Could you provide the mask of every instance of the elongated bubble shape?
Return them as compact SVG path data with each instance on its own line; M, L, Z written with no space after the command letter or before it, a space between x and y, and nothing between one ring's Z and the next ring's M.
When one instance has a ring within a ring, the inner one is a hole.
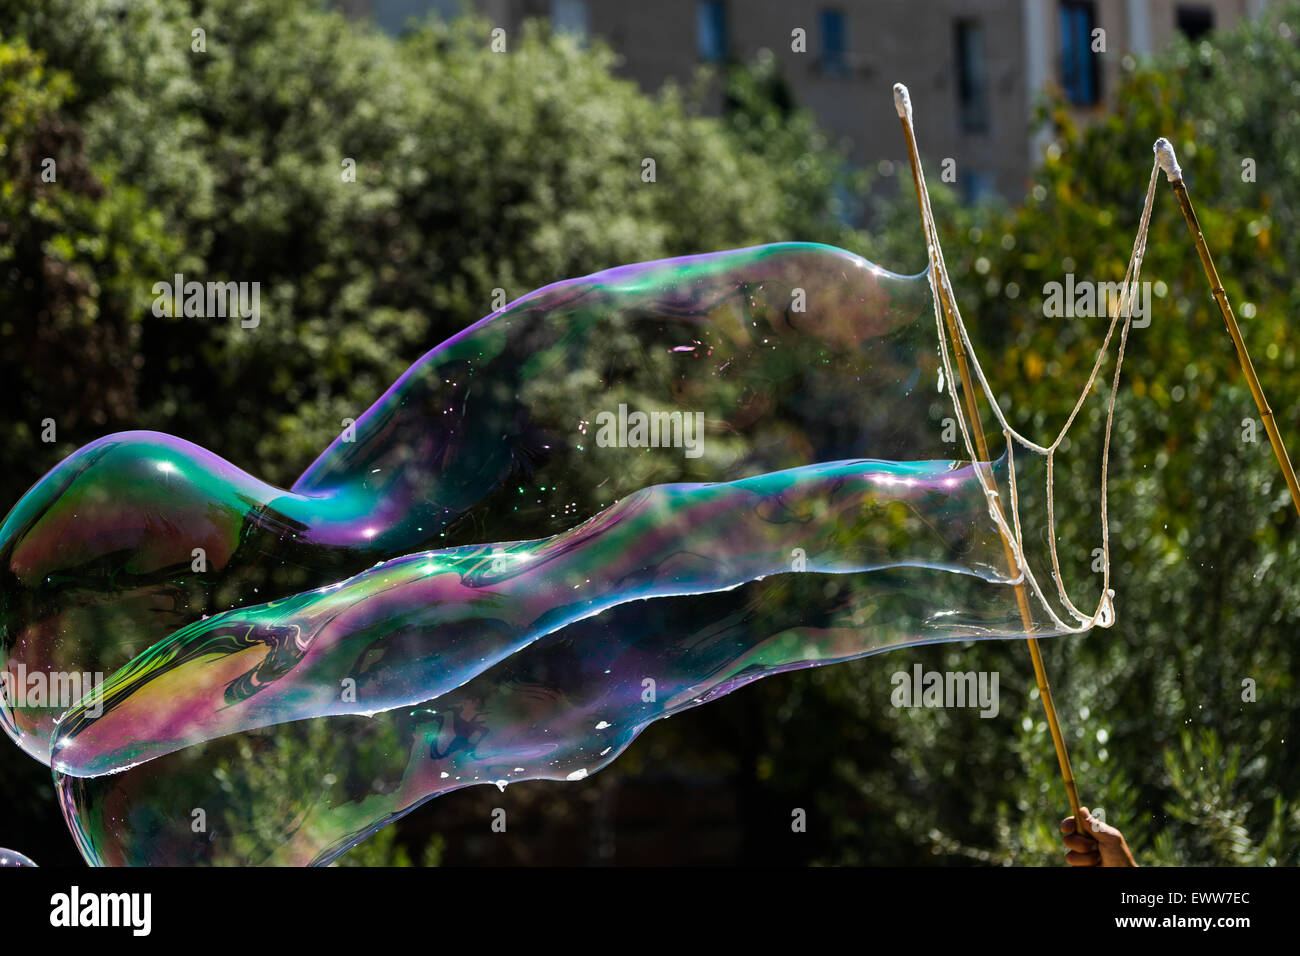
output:
M5 728L33 755L54 763L65 813L86 858L95 862L321 863L426 799L457 786L532 778L571 779L604 767L649 723L770 674L935 640L1058 634L1066 628L1040 598L1024 617L991 500L1015 503L1010 459L973 466L958 460L951 382L944 382L927 276L898 277L840 249L812 244L784 244L623 267L535 291L431 350L341 435L286 493L202 449L156 432L112 435L77 452L36 484L0 527ZM23 675L112 674L85 699L19 699ZM198 834L190 816L198 806L211 822Z
M89 703L72 708L60 723L54 749L54 769L82 776L113 772L201 741L306 717L388 710L439 696L544 636L613 606L631 601L729 590L765 576L790 572L798 561L803 574L838 574L911 564L996 578L1002 538L989 520L983 491L970 468L959 471L950 463L892 464L857 460L808 466L729 483L653 486L626 497L582 525L549 539L496 546L471 546L393 559L340 585L203 619L162 641L104 683Z

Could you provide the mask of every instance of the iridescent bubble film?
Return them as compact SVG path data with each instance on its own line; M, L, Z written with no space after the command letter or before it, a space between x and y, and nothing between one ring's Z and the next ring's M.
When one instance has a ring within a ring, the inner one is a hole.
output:
M1061 633L1045 605L1018 610L1016 581L983 483L1011 501L1011 461L974 465L960 460L926 275L901 278L832 246L785 244L623 267L535 291L432 349L336 439L287 492L268 485L208 451L156 432L114 434L81 449L36 483L0 526L2 723L19 745L56 768L64 813L87 860L106 863L323 863L436 794L468 784L582 777L610 763L647 724L771 674L929 641ZM196 806L211 820L201 835L189 826Z
M12 850L0 847L0 867L35 867L38 865L29 858L22 854Z

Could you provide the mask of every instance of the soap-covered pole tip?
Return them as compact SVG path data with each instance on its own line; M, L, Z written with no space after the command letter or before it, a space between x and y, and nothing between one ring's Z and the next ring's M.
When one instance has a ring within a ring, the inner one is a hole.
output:
M1183 180L1183 174L1178 164L1172 143L1166 138L1162 137L1157 139L1153 147L1157 161L1171 183Z
M904 119L910 122L912 118L912 111L909 92L906 86L901 83L896 83L893 88L894 99L896 110L900 119Z

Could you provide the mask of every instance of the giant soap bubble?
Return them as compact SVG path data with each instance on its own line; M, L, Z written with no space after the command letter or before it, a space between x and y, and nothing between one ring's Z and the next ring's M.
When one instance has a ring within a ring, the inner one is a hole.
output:
M1043 471L1042 456L1021 452L974 465L950 426L955 406L926 274L902 278L832 246L791 243L623 267L539 289L458 334L421 358L284 492L205 450L158 432L111 435L76 452L33 486L0 527L0 672L6 675L0 719L19 746L56 767L64 810L84 855L96 862L322 863L438 792L471 784L581 777L610 763L647 724L771 674L935 640L1061 634L1095 624L1043 594L1030 567L1040 529L1016 509L1015 478ZM106 676L91 694L57 695L73 674ZM197 836L189 825L197 806L214 824ZM42 674L46 697L20 695Z

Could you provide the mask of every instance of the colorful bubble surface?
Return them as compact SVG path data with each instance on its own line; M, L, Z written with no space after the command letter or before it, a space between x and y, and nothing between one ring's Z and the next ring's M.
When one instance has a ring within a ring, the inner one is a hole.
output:
M79 450L38 481L0 525L0 721L17 744L55 769L63 812L85 857L93 863L324 863L426 800L457 787L532 779L575 780L608 766L650 722L699 705L764 676L932 641L1063 633L1042 600L1025 610L990 500L1013 500L1012 461L965 462L951 432L954 399L943 375L927 276L899 277L839 248L792 243L627 266L542 288L484 319L425 354L285 491L266 484L209 451L158 432L112 434ZM1037 466L1018 456L1015 473Z

